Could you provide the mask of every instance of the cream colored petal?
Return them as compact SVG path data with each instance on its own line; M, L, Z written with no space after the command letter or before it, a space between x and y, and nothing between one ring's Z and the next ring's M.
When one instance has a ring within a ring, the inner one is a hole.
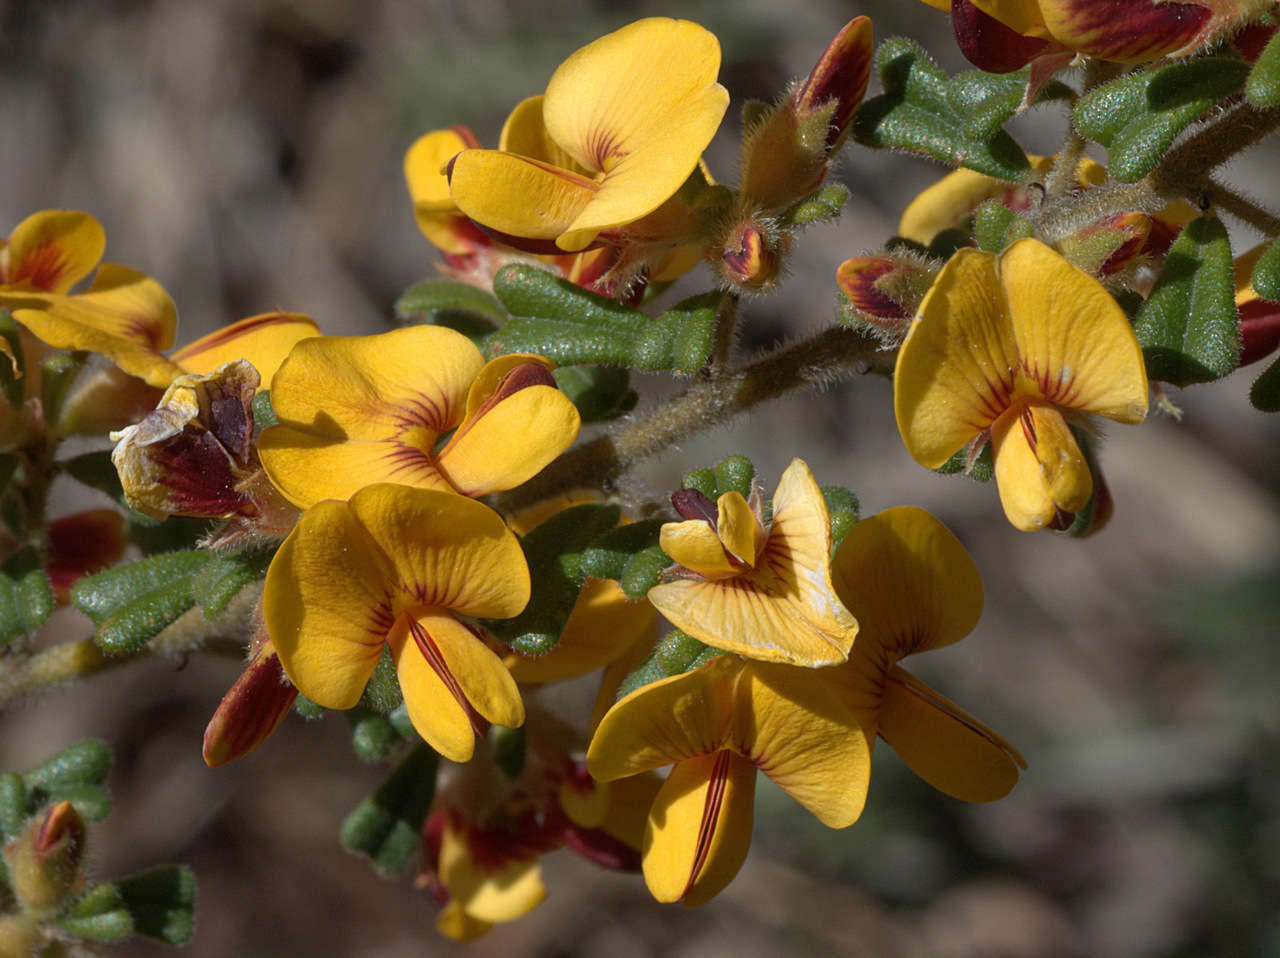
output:
M752 764L731 752L722 751L691 758L677 764L661 787L651 807L642 853L642 866L646 885L658 902L681 901L692 908L705 903L726 887L747 857L753 825L756 770Z
M999 279L1009 302L1009 313L1024 375L1033 383L1040 396L1059 406L1095 413L1124 423L1140 423L1147 413L1148 387L1142 351L1125 313L1099 282L1081 271L1049 247L1033 239L1022 239L1008 248L998 260Z
M937 468L993 422L1010 405L1018 364L1018 352L1002 289L996 277L994 256L969 248L956 252L935 280L899 352L894 375L894 403L897 423L908 452L923 466Z
M978 802L993 801L1003 797L1012 789L1026 763L1016 749L991 730L903 670L895 667L886 680L881 709L880 734L917 775L948 795L966 801Z
M860 629L856 646L879 661L881 655L893 659L949 644L967 635L977 623L983 607L983 587L977 568L958 539L938 520L920 508L908 506L887 510L857 523L847 534L834 558L834 581L839 595L858 620ZM874 644L880 651L867 651Z

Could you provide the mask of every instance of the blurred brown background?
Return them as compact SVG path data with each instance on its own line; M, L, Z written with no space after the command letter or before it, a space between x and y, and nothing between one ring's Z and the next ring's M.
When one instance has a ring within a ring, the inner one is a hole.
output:
M1117 508L1109 529L1086 542L1017 533L1002 518L993 488L920 470L900 447L885 381L871 376L783 402L675 451L643 472L652 489L670 488L683 470L740 450L753 455L768 489L794 454L807 458L821 481L853 487L867 513L909 502L934 510L967 543L985 577L988 610L974 636L911 667L1022 747L1031 767L1011 797L992 806L964 807L915 780L887 748L878 750L868 809L854 828L830 833L762 779L752 857L728 892L696 913L652 904L638 878L600 873L563 852L545 862L551 898L533 914L468 948L475 955L735 955L1175 958L1280 955L1280 718L1276 691L1280 670L1280 420L1252 411L1245 398L1256 368L1174 397L1187 413L1181 426L1159 415L1140 428L1114 427L1103 459ZM181 309L180 343L241 316L276 308L308 312L330 333L379 331L402 288L433 273L433 254L414 226L400 168L404 149L426 129L463 122L493 144L508 107L543 88L554 67L577 46L640 15L667 14L698 20L721 37L733 106L709 159L718 178L732 181L738 107L746 97L769 98L810 66L832 34L853 14L872 14L880 37L901 31L922 40L949 69L961 69L945 16L915 0L858 6L826 0L648 3L397 0L9 2L0 6L0 220L5 230L36 208L90 210L107 228L109 258L155 275ZM114 744L116 812L94 832L98 874L117 875L164 861L191 862L201 879L198 935L185 954L203 958L452 954L433 934L434 903L404 882L384 882L336 845L337 823L383 776L351 755L341 715L309 725L292 717L266 747L235 766L210 772L198 757L203 725L238 670L234 662L197 660L142 666L56 693L2 719L0 768L20 768L89 733ZM884 242L906 201L941 172L928 162L849 147L841 173L853 194L840 223L805 234L784 293L748 304L743 349L758 350L833 320L835 264ZM1234 163L1228 175L1276 207L1273 142ZM1052 152L1064 126L1054 106L1014 125L1029 150ZM168 949L132 944L121 953L158 956ZM1241 230L1238 251L1258 240Z

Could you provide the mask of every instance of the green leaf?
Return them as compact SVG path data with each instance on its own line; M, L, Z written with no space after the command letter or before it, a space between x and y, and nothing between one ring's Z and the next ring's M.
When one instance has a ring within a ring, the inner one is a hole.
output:
M1074 116L1077 131L1109 148L1108 171L1120 182L1135 182L1153 170L1164 157L1172 143L1184 129L1221 100L1239 91L1250 68L1243 61L1230 57L1203 57L1198 59L1183 61L1122 77L1091 92L1078 102Z
M421 828L434 795L438 760L436 753L423 744L417 747L374 794L362 801L344 820L341 830L341 843L351 852L368 856L379 874L389 877L399 874L409 867L421 844Z
M87 363L87 354L82 352L55 353L46 357L41 364L41 400L46 421L55 422L60 420L65 402L75 381Z
M490 730L488 738L493 761L509 780L514 781L518 779L524 770L526 754L526 738L524 728L508 728L494 725Z
M552 372L558 387L575 405L583 422L598 422L616 418L634 408L638 400L637 394L630 386L630 375L628 370L610 366L578 366L559 366Z
M124 905L132 917L136 932L175 945L189 941L193 931L196 884L194 873L186 866L175 865L155 868L117 883Z
M403 695L399 684L397 670L388 647L384 644L379 655L374 671L367 683L358 704L363 708L382 714L391 712L403 703Z
M222 614L240 591L250 584L263 579L274 555L274 549L250 550L228 555L218 554L193 576L191 588L192 595L206 617L211 620Z
M28 812L27 805L27 792L21 775L15 772L0 773L0 840L0 844L17 835Z
M1202 216L1186 226L1170 249L1151 294L1137 315L1134 328L1145 355L1149 378L1182 386L1219 379L1237 368L1240 355L1238 319L1234 301L1233 265L1227 231L1216 217Z
M894 37L884 41L876 51L875 62L885 93L865 101L854 120L853 136L864 145L902 150L931 157L949 165L962 165L1002 180L1018 180L1031 168L1019 145L999 127L1021 103L1012 101L1012 87L1018 81L975 73L964 74L951 82L918 44L906 38Z
M1027 68L1014 73L996 74L979 71L970 71L956 75L948 82L948 103L955 113L964 118L963 131L967 137L977 140L985 140L995 135L1003 125L1019 111L1026 93L1031 71ZM1053 100L1074 98L1074 91L1061 82L1051 80L1039 90L1033 103L1038 104Z
M126 907L119 889L113 884L104 882L93 886L58 919L58 925L70 934L91 940L109 942L126 940L135 934L133 917Z
M622 525L595 538L581 553L580 566L583 575L595 578L617 580L621 578L627 564L635 554L657 544L663 519L649 519Z
M72 603L99 625L137 600L168 586L174 586L190 595L190 578L212 560L208 553L190 550L156 555L131 563L116 566L78 580L71 590Z
M981 204L975 213L974 222L974 236L980 249L998 254L1015 241L1032 235L1032 228L1030 222L997 200L990 200Z
M755 474L755 467L751 460L743 455L732 455L722 460L713 467L716 483L716 499L730 491L736 491L745 498L750 498L753 489Z
M715 317L723 294L712 292L684 299L650 322L634 342L630 364L641 370L652 371L669 370L679 375L692 375L705 365L710 355L715 329Z
M15 638L27 633L19 599L17 584L9 577L0 573L0 648Z
M620 588L629 597L635 599L644 597L650 589L659 583L662 572L674 563L657 544L635 553L626 563L619 579Z
M619 700L637 689L656 681L684 673L698 667L713 658L723 653L704 644L679 630L673 630L660 639L644 663L626 677L621 684L617 696Z
M191 592L192 576L188 576L139 596L104 619L98 627L93 637L94 643L108 655L130 654L139 650L196 604Z
M46 790L63 785L86 784L102 784L111 764L111 751L104 741L93 739L85 739L70 746L23 773L23 782L28 790L40 788Z
M261 389L253 398L251 408L254 421L255 436L260 435L263 430L279 424L279 420L275 413L271 400L269 389Z
M34 633L52 614L56 605L55 597L49 580L43 569L35 568L23 575L17 582L17 597L20 615L27 634Z
M640 332L649 319L641 312L607 297L589 291L547 270L524 264L509 264L498 271L494 280L494 293L514 318L556 318L570 324L601 327L622 332Z
M1280 105L1280 32L1276 32L1270 39L1251 69L1245 87L1246 98L1254 106L1260 109L1267 109Z
M126 505L122 488L118 473L111 459L111 450L102 450L82 454L59 463L60 467L72 478L85 485L105 493L118 503Z
M718 484L715 472L712 468L703 467L689 471L681 478L681 488L688 489L695 489L714 502L718 497Z
M401 739L387 715L358 708L349 710L346 714L351 726L353 749L359 757L367 761L379 761L386 757L392 749Z
M78 813L87 821L101 821L108 816L112 808L112 800L110 794L102 785L87 783L60 783L33 791L44 796L40 804L64 801L70 801Z
M994 464L991 444L988 441L975 459L967 474L968 478L981 482L988 482L994 475ZM962 448L937 470L940 474L965 474L968 453L967 448Z
M1276 359L1252 385L1250 393L1250 400L1253 406L1262 412L1280 412L1280 359Z
M838 218L851 192L842 184L830 184L792 206L781 218L780 226L785 229L795 229L822 222L830 221Z
M859 519L860 504L858 498L853 492L838 486L822 486L821 490L828 510L833 543L833 552L838 547L849 530Z
M418 283L407 290L394 305L395 312L398 318L407 323L447 326L471 338L488 334L506 323L508 315L502 305L492 294L471 285L445 279L434 279Z
M617 505L592 503L574 506L557 513L526 535L522 541L532 581L532 598L524 610L512 619L491 621L488 626L498 637L522 654L539 655L548 653L557 642L584 582L580 553L595 539L617 527L622 512Z
M1273 241L1256 262L1249 283L1260 298L1273 302L1280 302L1280 242Z

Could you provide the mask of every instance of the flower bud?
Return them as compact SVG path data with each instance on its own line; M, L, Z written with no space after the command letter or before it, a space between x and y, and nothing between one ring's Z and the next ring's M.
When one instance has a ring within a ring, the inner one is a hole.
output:
M733 228L721 246L717 264L721 279L728 285L750 291L763 290L772 285L779 275L784 257L790 246L790 235L782 233L775 236L749 218Z
M81 867L85 845L86 831L84 821L69 801L62 801L46 809L32 818L22 832L4 850L4 857L9 870L11 888L26 912L46 912L55 910L70 896L82 887L84 880Z
M848 259L838 267L836 278L841 292L847 300L847 321L869 327L878 335L891 342L898 342L905 336L919 305L932 282L935 271L927 268L913 258L902 255L884 254Z
M854 115L865 94L869 78L873 47L873 31L870 19L860 15L845 25L828 46L795 96L796 110L802 117L817 113L828 103L835 102L826 136L826 144L830 153L837 151L843 143Z
M124 516L116 509L96 509L77 513L59 518L49 523L46 534L47 542L45 570L55 594L60 602L68 602L69 590L78 579L115 563L121 558L127 545Z
M273 733L288 712L298 694L297 690L285 676L273 646L262 628L255 636L256 653L245 670L222 700L206 728L203 741L203 758L208 766L217 767L239 759L257 747Z

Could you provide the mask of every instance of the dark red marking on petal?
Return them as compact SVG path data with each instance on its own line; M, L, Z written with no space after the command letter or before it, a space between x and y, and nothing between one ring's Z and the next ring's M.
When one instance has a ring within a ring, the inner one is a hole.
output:
M449 692L464 712L477 735L485 735L489 724L475 711L448 665L435 641L422 625L414 619L410 619L409 628L416 646L427 662L439 677Z
M82 512L56 519L48 525L46 533L47 548L45 570L56 596L63 602L67 601L69 587L80 578L112 564L122 556L127 545L124 532L124 516L111 508Z
M1238 324L1242 346L1240 366L1248 365L1267 356L1280 347L1280 303L1274 303L1263 300L1255 300L1238 307Z
M693 520L700 519L706 522L715 530L718 526L718 506L704 494L695 488L682 488L672 493L671 500L673 507L680 516L687 520Z
M208 766L217 767L242 757L267 739L279 725L297 697L298 691L286 678L276 653L261 653L252 661L225 696L207 726L203 742L203 755Z
M696 849L688 881L680 897L685 897L694 886L708 860L720 817L727 788L728 772L734 754L726 750L720 750L716 755L713 763L701 820L699 826Z
M826 48L797 94L796 101L798 109L803 112L817 109L829 101L835 100L837 105L826 137L827 146L832 147L841 140L865 94L869 78L873 48L870 31L863 32L862 27L867 17L858 17L846 24Z
M8 278L8 284L17 285L25 283L36 289L54 293L70 264L63 248L56 239L46 239L42 244L28 250L18 263L11 265L12 272Z
M1071 34L1061 38L1064 44L1079 51L1104 59L1125 62L1143 62L1176 52L1194 43L1197 37L1208 25L1212 12L1208 6L1164 0L1059 0L1067 13L1068 25L1063 29Z

